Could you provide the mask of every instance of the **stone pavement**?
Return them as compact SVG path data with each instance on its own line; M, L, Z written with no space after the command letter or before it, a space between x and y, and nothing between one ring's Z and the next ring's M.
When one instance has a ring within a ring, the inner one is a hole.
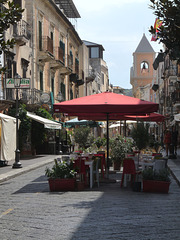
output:
M65 240L92 240L96 239L101 240L159 240L180 239L180 207L179 203L180 189L172 177L169 194L156 194L140 192L135 192L130 188L120 188L121 173L119 172L109 174L110 179L116 179L116 183L101 183L99 189L96 185L91 189L88 188L83 191L55 192L49 192L49 188L47 179L44 175L46 166L52 166L52 162L47 165L43 166L0 183L0 239L5 240ZM37 163L54 160L54 156L42 156L42 158L31 159L22 161L24 170L26 168L25 164L32 162L35 168ZM12 170L16 172L20 170L16 169Z
M55 158L57 158L61 156L59 155L38 155L34 157L29 157L21 159L20 161L22 165L22 168L17 169L13 169L12 166L14 162L15 161L10 161L8 162L8 166L4 167L0 167L0 182L3 182L7 180L15 177L24 173L28 172L37 168L48 164L53 162ZM177 152L177 159L168 159L168 166L172 174L179 186L180 186L180 147Z
M54 159L58 157L58 155L37 155L39 156L31 157L25 157L22 159L20 161L22 165L22 168L14 169L12 168L14 161L8 161L8 166L2 167L0 167L0 182L3 182L9 179L13 178L17 176L35 169L50 163L54 161Z

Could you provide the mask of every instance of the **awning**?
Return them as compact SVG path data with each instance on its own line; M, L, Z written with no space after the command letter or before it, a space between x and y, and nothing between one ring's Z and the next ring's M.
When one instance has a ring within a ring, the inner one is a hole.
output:
M61 129L61 124L51 120L41 117L33 113L27 112L27 116L36 121L40 123L44 124L44 128L53 129Z

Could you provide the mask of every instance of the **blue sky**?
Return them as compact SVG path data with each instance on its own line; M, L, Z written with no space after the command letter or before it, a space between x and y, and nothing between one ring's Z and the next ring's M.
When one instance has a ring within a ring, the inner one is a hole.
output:
M155 16L153 10L149 9L150 0L73 0L81 16L81 17L77 22L77 31L81 39L97 43L102 44L105 49L104 54L104 59L108 65L110 82L115 86L119 86L125 88L131 88L130 79L130 68L133 63L133 53L136 49L144 33L155 51L157 52L163 47L156 42L151 42L151 36L148 30L152 24L154 26Z

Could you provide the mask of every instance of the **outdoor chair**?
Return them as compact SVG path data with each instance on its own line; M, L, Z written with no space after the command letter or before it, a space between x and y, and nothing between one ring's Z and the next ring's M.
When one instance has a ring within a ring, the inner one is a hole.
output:
M123 170L121 182L121 187L123 186L124 180L125 175L131 175L131 185L136 179L136 175L137 175L141 173L141 171L137 171L136 169L134 160L130 158L125 158L123 161Z
M87 170L85 163L85 159L82 159L82 157L78 157L75 161L74 159L74 168L78 175L79 173L80 177L80 180L84 182L85 184L86 186L87 184L87 178L86 173L87 175L86 168Z

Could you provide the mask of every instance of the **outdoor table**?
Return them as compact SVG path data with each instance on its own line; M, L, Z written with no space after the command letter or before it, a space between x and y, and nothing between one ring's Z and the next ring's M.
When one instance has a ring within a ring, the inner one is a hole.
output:
M91 160L87 160L89 161L85 161L85 165L88 166L89 166L90 172L90 188L94 187L93 186L93 162L95 161Z
M102 176L100 176L104 178L104 167L106 169L105 157L105 153L96 153L98 154L93 154L94 157L100 157L101 159L101 172Z

